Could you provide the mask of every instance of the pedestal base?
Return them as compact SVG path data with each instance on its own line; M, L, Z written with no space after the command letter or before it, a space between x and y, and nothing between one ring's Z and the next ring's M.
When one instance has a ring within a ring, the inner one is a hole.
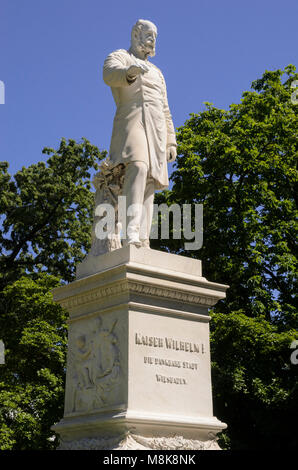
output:
M61 449L217 449L216 434L227 426L213 416L211 385L208 308L224 297L227 286L213 283L202 277L200 261L144 248L129 246L101 256L86 259L79 267L76 282L54 290L54 299L70 311L65 404L64 418L52 428L61 438Z
M58 450L221 450L217 443L216 439L213 439L205 441L186 439L182 436L175 435L172 437L164 437L150 438L134 434L128 432L124 435L114 436L103 438L85 438L73 441L65 442L62 441Z

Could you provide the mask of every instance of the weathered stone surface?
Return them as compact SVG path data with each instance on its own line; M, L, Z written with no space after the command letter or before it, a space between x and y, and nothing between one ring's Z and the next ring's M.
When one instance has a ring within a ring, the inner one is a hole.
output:
M130 245L97 258L92 266L98 273L84 276L78 266L79 280L54 290L54 299L70 311L69 328L69 349L68 353L64 418L52 428L61 435L62 448L167 448L183 445L187 448L199 448L216 447L216 434L227 426L213 417L210 364L209 321L208 308L224 297L227 286L210 282L201 276L201 261ZM85 273L90 274L90 269L85 267Z
M105 438L88 438L77 440L78 441L61 442L59 450L220 450L215 437L205 441L186 439L182 436L162 437L150 438L133 434L129 432L125 433L127 434L115 436L108 436Z

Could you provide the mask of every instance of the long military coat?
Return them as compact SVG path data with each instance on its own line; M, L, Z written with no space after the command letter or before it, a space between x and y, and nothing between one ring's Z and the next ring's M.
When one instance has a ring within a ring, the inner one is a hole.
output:
M114 121L110 149L110 160L115 164L133 161L144 161L149 167L149 175L155 179L155 189L163 189L169 186L166 153L168 145L176 145L175 132L168 104L165 81L161 71L152 63L138 59L131 53L125 50L117 50L109 55L104 62L103 77L105 83L111 87L117 109ZM127 70L131 65L138 65L144 63L149 67L149 71L138 76L134 82L129 83L126 76Z

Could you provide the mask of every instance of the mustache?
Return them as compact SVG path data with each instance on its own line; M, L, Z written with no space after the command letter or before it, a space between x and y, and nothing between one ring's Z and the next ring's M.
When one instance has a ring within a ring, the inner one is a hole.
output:
M149 40L143 42L143 41L140 40L135 42L135 47L140 51L143 53L148 54L152 57L155 55L155 43Z
M142 49L147 49L155 51L155 44L151 41L143 41L145 42L140 42L140 47L144 48Z

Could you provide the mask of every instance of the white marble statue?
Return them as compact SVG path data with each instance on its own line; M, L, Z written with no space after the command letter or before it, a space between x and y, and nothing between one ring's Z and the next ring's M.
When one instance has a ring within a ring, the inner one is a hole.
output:
M154 193L155 189L163 189L168 187L168 177L167 162L174 161L176 157L176 141L174 128L168 104L166 88L164 78L160 70L147 59L154 56L157 33L157 28L152 22L145 20L138 20L132 29L131 38L131 46L128 51L123 49L117 50L110 54L104 62L103 77L106 84L110 86L116 103L117 109L114 120L109 159L112 165L125 164L125 175L121 194L126 197L126 209L130 208L127 213L126 224L126 237L123 241L124 244L133 244L137 246L149 247L149 239L152 221Z

